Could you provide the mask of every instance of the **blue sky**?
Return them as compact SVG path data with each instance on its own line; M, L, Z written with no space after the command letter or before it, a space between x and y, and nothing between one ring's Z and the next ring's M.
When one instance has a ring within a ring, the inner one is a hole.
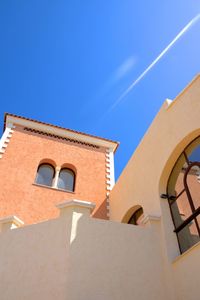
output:
M200 13L200 2L195 0L167 0L163 1L121 0L98 1L92 0L78 1L44 0L22 0L14 1L0 0L0 116L2 125L4 112L8 112L47 122L120 141L120 146L115 156L116 177L118 177L136 147L165 99L169 98L173 99L192 79L200 71L200 23L199 19L184 33L155 65L113 109L111 109L127 89L173 40L184 27Z

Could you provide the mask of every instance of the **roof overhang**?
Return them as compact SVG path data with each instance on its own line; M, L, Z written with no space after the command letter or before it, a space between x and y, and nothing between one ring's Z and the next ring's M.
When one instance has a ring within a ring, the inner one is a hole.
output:
M13 114L5 113L4 122L4 129L9 126L8 125L8 124L19 125L36 130L63 137L72 139L77 140L81 142L88 143L98 146L108 148L111 150L109 151L115 152L118 147L119 143L118 142L99 137L69 129L68 129L50 124L31 119L19 116Z

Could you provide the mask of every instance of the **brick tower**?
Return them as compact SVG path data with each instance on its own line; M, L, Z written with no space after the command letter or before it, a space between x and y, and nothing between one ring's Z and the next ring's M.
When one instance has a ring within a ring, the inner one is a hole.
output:
M96 207L93 213L94 217L106 219L109 217L108 205L108 195L114 183L114 161L113 156L118 146L117 142L48 124L6 113L4 123L4 132L0 142L0 214L0 218L15 215L28 224L37 223L44 220L55 218L60 214L55 205L65 200L76 199L95 202Z

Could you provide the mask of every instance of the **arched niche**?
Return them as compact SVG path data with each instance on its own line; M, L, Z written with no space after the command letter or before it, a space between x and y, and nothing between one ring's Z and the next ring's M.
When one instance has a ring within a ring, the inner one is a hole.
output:
M137 225L140 225L140 221L143 216L143 210L142 206L138 205L136 205L130 208L129 209L126 213L122 219L122 223Z
M56 163L53 159L47 158L42 159L39 163L38 166L43 164L47 164L52 165L55 169L56 167Z

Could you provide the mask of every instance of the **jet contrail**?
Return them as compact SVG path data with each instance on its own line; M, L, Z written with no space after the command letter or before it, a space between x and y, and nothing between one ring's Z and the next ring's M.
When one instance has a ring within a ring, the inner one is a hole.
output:
M190 28L200 19L200 14L199 14L191 20L177 35L170 43L157 57L143 72L125 91L117 100L111 107L109 111L115 108L122 100L135 86L137 84L141 81L144 77L160 60L170 49Z

